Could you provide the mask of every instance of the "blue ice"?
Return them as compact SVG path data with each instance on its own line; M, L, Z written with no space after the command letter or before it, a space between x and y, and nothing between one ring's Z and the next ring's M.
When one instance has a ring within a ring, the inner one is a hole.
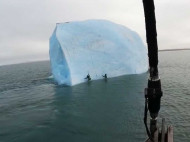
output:
M88 21L77 22L61 23L57 24L55 29L50 39L50 48L49 52L51 64L52 74L54 78L58 84L63 84L71 86L87 81L85 78L88 74L90 75L92 80L103 79L102 75L107 74L107 78L115 77L128 74L140 74L146 72L148 69L148 64L147 49L144 45L141 39L137 33L124 26L109 21L103 20L86 20Z

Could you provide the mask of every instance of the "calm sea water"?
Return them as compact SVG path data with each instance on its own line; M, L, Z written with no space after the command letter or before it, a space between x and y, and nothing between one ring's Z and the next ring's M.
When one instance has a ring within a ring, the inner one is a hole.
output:
M130 75L109 79L107 81L101 80L80 84L72 87L60 86L56 85L54 81L47 78L52 74L48 60L47 62L40 62L14 65L4 66L0 66L0 142L87 142L143 142L146 138L146 134L143 122L144 100L144 89L147 85L147 73L138 75ZM177 52L159 52L160 61L159 65L161 78L164 94L162 98L162 104L160 112L160 118L165 117L167 124L173 125L174 129L174 136L175 142L190 142L190 78L190 51L179 51Z

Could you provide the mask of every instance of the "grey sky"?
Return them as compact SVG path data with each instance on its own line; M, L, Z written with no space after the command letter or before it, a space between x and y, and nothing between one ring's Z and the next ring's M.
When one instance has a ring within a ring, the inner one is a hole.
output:
M139 33L145 44L145 30L142 0L0 0L0 65L39 60L44 60L49 58L49 39L55 27L55 23L61 22L91 19L106 19L126 26ZM155 0L157 23L158 37L159 49L182 48L190 48L190 0L184 0L176 1L170 0Z

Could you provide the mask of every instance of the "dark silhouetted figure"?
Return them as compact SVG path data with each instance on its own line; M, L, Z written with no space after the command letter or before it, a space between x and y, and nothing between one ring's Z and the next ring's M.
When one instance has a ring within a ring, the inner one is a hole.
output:
M107 79L107 74L106 74L102 76L105 77L103 78Z
M89 74L88 74L86 78L84 79L87 79L89 82L91 79L91 78Z

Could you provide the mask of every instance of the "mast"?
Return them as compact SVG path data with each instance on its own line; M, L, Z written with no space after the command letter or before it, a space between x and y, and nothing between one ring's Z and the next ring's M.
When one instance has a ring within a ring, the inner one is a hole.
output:
M159 129L157 125L157 118L159 113L161 101L161 98L163 93L161 87L161 81L159 76L158 67L158 50L157 37L156 22L155 11L154 0L143 0L144 12L145 16L146 34L147 42L148 46L149 66L149 76L147 88L145 88L145 105L144 118L144 122L149 139L145 142L173 142L173 130L172 126L169 126L165 132L165 120L163 117L162 122L161 132L159 132ZM150 132L147 123L147 116L148 110L150 113L150 118L151 116L150 123Z
M143 0L144 11L145 19L146 31L146 35L148 47L149 67L149 73L148 86L149 87L145 88L145 113L144 122L146 127L147 133L149 137L153 137L153 135L157 128L156 129L157 123L157 119L160 108L161 99L162 93L161 86L161 82L159 77L158 68L158 52L157 35L156 24L155 11L154 0ZM151 118L150 123L150 133L147 125L147 113L149 109L150 114Z

